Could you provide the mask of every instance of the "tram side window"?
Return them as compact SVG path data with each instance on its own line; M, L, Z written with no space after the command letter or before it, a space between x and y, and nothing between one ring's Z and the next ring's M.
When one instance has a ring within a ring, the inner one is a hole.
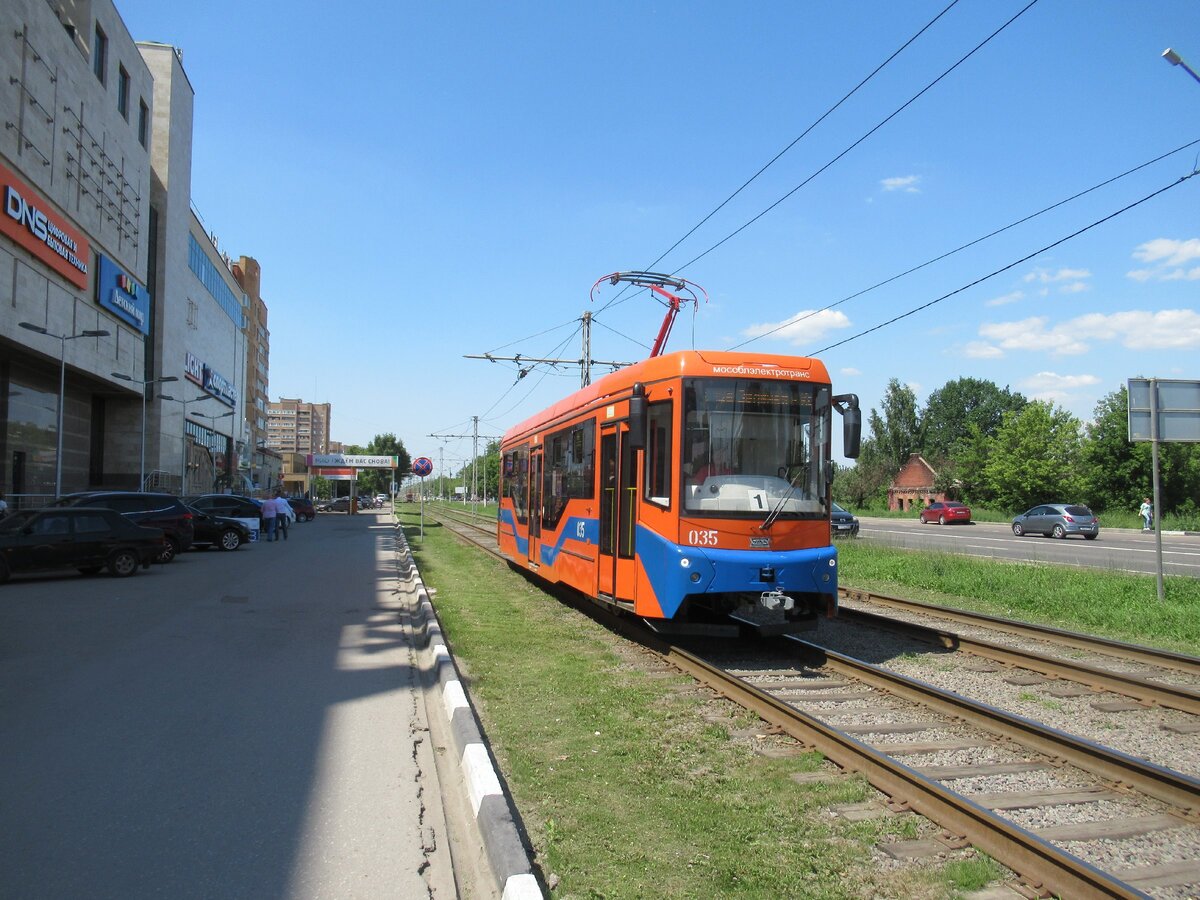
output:
M505 469L507 489L507 493L513 504L516 519L519 524L523 525L527 524L527 506L528 448L524 446L514 450L505 456Z
M644 481L646 499L652 503L669 508L671 501L673 448L672 432L673 404L669 401L660 403L649 404L647 447L645 456L646 466L646 473Z
M594 421L589 420L550 435L546 438L546 462L543 480L543 526L551 530L557 529L569 499L591 499L594 495Z

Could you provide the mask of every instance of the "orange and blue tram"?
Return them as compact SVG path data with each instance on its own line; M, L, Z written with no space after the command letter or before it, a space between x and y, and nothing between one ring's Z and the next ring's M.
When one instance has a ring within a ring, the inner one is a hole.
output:
M818 359L739 352L684 351L656 356L606 376L509 430L501 443L501 482L497 529L500 550L509 560L546 581L566 585L601 603L632 613L666 633L729 635L748 625L772 633L806 630L837 611L837 553L830 536L833 411L842 414L844 455L857 456L862 419L855 394L834 395L825 366Z

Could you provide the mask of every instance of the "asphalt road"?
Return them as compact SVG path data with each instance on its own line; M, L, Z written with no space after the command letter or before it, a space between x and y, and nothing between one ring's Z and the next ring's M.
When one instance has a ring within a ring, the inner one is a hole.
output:
M0 896L48 898L195 898L424 897L440 880L443 896L454 896L447 851L429 851L435 812L422 802L439 794L408 644L398 621L391 516L330 514L292 527L288 542L248 545L235 552L197 551L127 579L67 574L12 579L0 592Z
M901 547L1011 560L1038 561L1114 570L1122 570L1153 574L1157 572L1155 534L1131 530L1105 529L1102 521L1100 537L1091 541L1076 536L1060 540L1033 535L1016 537L1006 523L977 523L940 526L935 524L923 525L918 520L860 517L860 539ZM1162 553L1164 574L1200 577L1200 535L1163 534Z

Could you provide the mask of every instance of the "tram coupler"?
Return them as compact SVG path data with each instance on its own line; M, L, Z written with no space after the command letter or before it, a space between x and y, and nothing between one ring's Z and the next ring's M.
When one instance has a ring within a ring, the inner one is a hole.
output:
M774 611L780 609L786 611L791 611L794 607L795 603L794 598L778 590L762 591L759 601L761 606L768 610Z

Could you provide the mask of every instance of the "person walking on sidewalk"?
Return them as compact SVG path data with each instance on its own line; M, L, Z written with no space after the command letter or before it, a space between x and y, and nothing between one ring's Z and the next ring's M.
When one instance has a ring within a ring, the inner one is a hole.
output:
M281 540L288 540L289 527L291 522L295 520L295 513L289 502L281 493L277 493L274 500L276 509L276 531Z
M277 523L278 509L276 500L272 497L267 497L262 503L261 514L264 525L265 540L272 543L275 539Z
M1139 509L1139 514L1143 520L1143 531L1147 531L1151 530L1153 521L1153 505L1149 497L1143 499L1143 501Z

